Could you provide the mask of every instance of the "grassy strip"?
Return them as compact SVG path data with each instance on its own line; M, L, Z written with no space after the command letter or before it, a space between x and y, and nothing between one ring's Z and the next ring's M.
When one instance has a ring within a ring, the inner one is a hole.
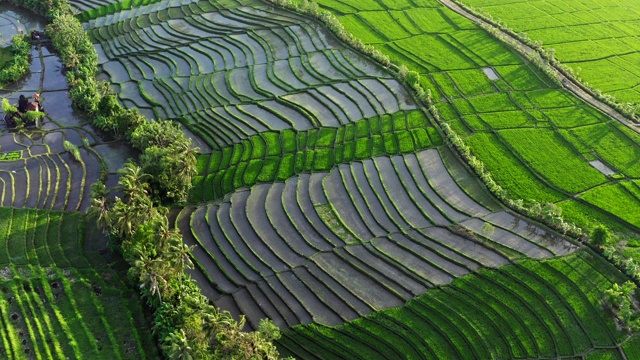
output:
M127 303L134 294L113 276L110 270L100 272L89 267L82 248L84 230L82 214L30 209L0 208L2 215L0 239L11 244L12 257L1 260L2 299L10 299L8 305L0 303L5 321L2 332L7 341L4 348L10 358L20 358L19 353L27 357L58 358L79 358L88 356L94 358L111 357L110 352L114 354L129 352L128 358L138 358L140 354L152 354L155 348L142 349L140 343L124 345L123 339L129 337L140 337L139 329L132 330L130 324L131 318L137 318L139 313L127 313ZM127 314L122 322L119 317L103 317L104 326L88 320L93 318L89 314L94 308L104 312L107 307L118 314ZM112 343L122 349L110 348L100 349L101 345L90 339L95 336L106 338L113 336L119 337ZM71 262L66 259L62 250L49 255L49 249L61 249L61 243L67 243L65 247L73 257ZM84 279L82 290L74 293L64 285L78 284L79 279ZM12 334L18 334L26 343L13 343ZM105 269L109 266L101 257L99 267ZM16 254L27 254L28 265L22 257ZM86 269L68 268L75 265ZM99 287L100 294L95 293Z
M56 270L51 269L44 270L33 268L15 268L16 272L21 274L20 278L16 277L3 281L2 295L10 300L3 312L6 317L3 331L13 343L6 351L12 350L15 354L23 353L30 358L110 358L131 359L140 358L141 354L152 354L153 347L146 352L139 344L129 340L140 335L137 329L124 328L124 324L130 325L130 318L137 315L128 311L128 300L133 294L132 290L125 288L123 284L113 279L106 283L102 281L102 274L93 269L79 271L74 269ZM116 314L123 314L115 317L104 316L107 308ZM17 344L11 334L17 334L23 341ZM94 314L103 314L102 320ZM108 321L108 327L101 322Z
M362 120L335 128L322 128L299 132L285 130L279 133L268 132L253 136L238 144L198 157L198 175L194 177L194 184L189 198L190 202L206 201L218 198L240 187L253 185L266 182L283 181L293 176L303 173L329 170L337 164L367 159L378 156L411 153L441 144L442 140L435 129L429 126L429 122L422 111L416 110Z

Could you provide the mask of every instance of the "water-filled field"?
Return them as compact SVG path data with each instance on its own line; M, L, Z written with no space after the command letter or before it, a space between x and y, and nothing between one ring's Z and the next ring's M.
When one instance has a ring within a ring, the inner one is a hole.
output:
M195 251L198 267L209 284L205 289L219 306L237 308L255 326L265 315L283 326L311 322L333 325L365 315L373 311L400 305L432 287L449 283L456 278L485 267L495 268L521 257L539 259L568 254L576 249L574 245L526 220L503 211L491 211L470 198L453 180L436 149L400 156L382 157L341 165L326 173L320 172L292 177L281 183L256 185L249 190L237 191L221 200L196 207L188 207L178 215L178 223L188 243L198 245Z
M502 358L578 356L593 358L632 356L634 342L601 307L604 290L628 278L593 252L533 221L508 211L495 200L444 142L434 120L393 72L347 46L314 19L259 1L163 1L137 2L73 1L100 55L101 77L111 83L125 107L139 107L149 118L167 118L182 123L188 135L200 141L200 155L190 203L171 213L187 244L194 246L192 276L215 305L248 318L248 328L257 328L260 319L268 317L287 332L279 345L283 353L306 358ZM558 203L569 217L588 227L603 219L614 228L637 228L636 134L567 92L476 25L434 1L358 1L323 0L318 2L335 13L350 32L421 75L421 84L431 90L442 117L459 134L512 198Z
M373 63L341 45L324 29L317 24L291 13L281 13L252 1L218 10L210 3L198 2L185 9L160 2L142 11L124 11L89 21L90 34L100 46L102 69L116 88L122 104L148 109L147 114L159 118L180 119L214 149L232 145L259 133L289 129L300 131L323 127L336 127L363 119L417 108L414 101L399 83Z

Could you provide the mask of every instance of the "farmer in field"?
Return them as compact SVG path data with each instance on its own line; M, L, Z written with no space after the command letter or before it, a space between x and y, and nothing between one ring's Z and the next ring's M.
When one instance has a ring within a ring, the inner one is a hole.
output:
M44 34L35 29L33 29L31 33L31 39L36 41L41 40Z
M43 107L40 100L40 95L37 93L33 95L34 101L30 103L30 106L28 110L43 111ZM30 108L33 107L33 109Z
M28 108L29 104L29 103L25 96L24 95L20 95L17 108L18 110L21 114L26 112Z

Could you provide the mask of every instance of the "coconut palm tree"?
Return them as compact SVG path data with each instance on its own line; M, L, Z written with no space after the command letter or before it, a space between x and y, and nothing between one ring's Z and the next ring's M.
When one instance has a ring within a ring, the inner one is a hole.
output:
M171 231L171 236L167 239L166 248L164 255L165 258L177 274L181 275L185 270L193 265L190 256L192 248L184 244L178 230Z
M111 226L121 238L129 238L135 233L140 226L150 221L157 212L153 206L152 200L147 196L138 196L127 203L118 197L117 196L110 213L110 222Z
M119 180L119 187L124 193L129 201L138 197L141 195L144 196L148 195L149 184L146 182L150 176L144 173L142 169L131 161L127 161L122 168L118 172L121 176Z
M133 273L137 276L140 284L140 288L147 291L150 295L147 299L151 300L153 296L158 295L158 300L162 303L162 290L167 284L166 276L167 272L166 263L160 258L152 258L145 253L141 253L139 258L134 261L134 265L131 269Z

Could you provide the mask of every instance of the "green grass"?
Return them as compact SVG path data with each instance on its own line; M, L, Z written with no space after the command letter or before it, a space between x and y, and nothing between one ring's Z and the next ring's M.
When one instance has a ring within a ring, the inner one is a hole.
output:
M536 200L548 202L554 202L562 199L562 195L557 191L551 188L535 176L522 165L521 161L514 156L498 137L492 134L484 133L477 133L466 140L469 145L476 149L475 153L484 163L489 169L498 168L503 170L498 172L493 172L494 179L508 191L511 197L527 200Z
M242 186L251 186L257 183L280 181L303 172L327 171L337 164L366 159L376 156L410 153L442 144L442 140L435 128L431 126L424 113L419 110L404 112L399 112L391 116L374 117L345 125L338 128L319 128L297 133L290 130L279 132L267 132L253 136L242 142L212 153L199 156L197 165L198 174L194 179L189 199L193 202L205 201L218 198Z
M555 187L573 193L584 191L594 186L604 183L606 179L604 175L592 167L565 143L563 139L551 130L527 129L505 130L499 132L500 136L535 170L540 173ZM567 176L568 172L572 176Z
M504 22L518 32L527 32L530 38L542 41L546 48L555 49L557 58L575 70L580 69L580 75L585 81L606 92L615 94L621 102L638 102L639 94L633 89L640 79L636 64L639 49L634 40L640 32L640 24L629 19L640 9L640 4L620 4L613 2L604 3L594 0L568 0L561 3L548 1L532 3L513 3L503 0L465 0L464 3L477 7L481 7L483 11Z
M361 40L367 43L373 44L378 43L383 43L388 40L379 32L372 27L361 17L357 15L348 15L341 18L341 20L345 27L350 29L354 32L357 32L359 35Z
M125 273L112 269L108 262L117 263L94 251L84 251L84 219L81 214L31 209L18 209L2 207L0 211L0 242L8 247L10 256L0 258L0 310L2 317L0 353L3 358L91 358L136 359L157 356L155 346L148 330L144 314L134 289L119 279L126 278ZM100 245L92 244L92 249Z
M474 70L452 71L448 72L448 74L452 79L456 86L463 96L470 97L496 92L497 90L493 83L481 70L473 69Z
M640 224L640 214L637 212L628 210L640 206L640 200L624 189L623 185L617 184L613 184L605 186L598 187L581 195L580 198L598 207L605 208L612 214L631 224Z
M534 127L537 123L535 119L529 113L522 111L508 111L506 112L499 112L485 113L480 115L480 118L487 123L490 128L497 129L503 129L523 127Z
M573 134L584 143L587 147L591 149L607 162L628 176L636 178L640 177L640 164L637 159L640 159L640 148L623 133L618 131L608 124L599 124L599 125L580 127L572 130Z
M381 11L379 12L362 12L358 13L358 16L368 23L370 28L374 28L383 36L387 39L392 41L409 37L410 35L401 25L397 23L393 16L389 13L385 11Z

